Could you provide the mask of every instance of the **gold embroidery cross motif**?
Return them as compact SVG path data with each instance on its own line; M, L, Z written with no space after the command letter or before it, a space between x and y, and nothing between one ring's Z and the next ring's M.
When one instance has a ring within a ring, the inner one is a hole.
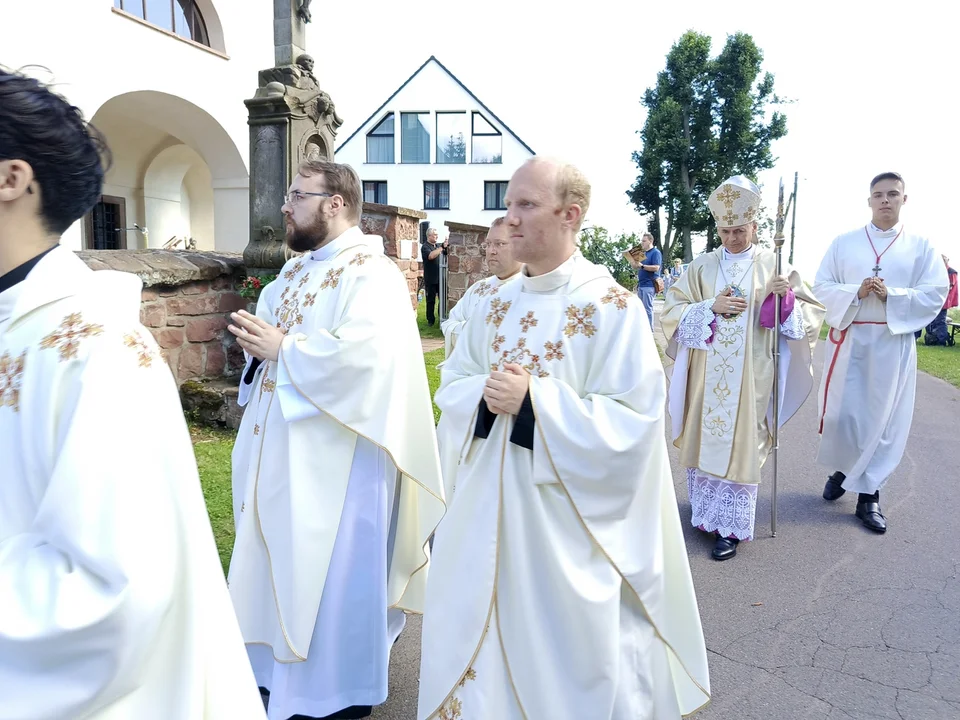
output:
M25 351L18 357L13 359L7 351L0 358L0 407L11 407L14 412L19 412L19 400L26 353Z
M596 311L596 306L590 303L580 310L575 305L570 305L566 311L568 322L564 330L566 337L572 337L580 333L587 337L591 337L596 333L596 328L591 319Z
M138 334L125 334L123 339L126 346L137 351L139 360L139 367L144 368L148 368L152 366L153 355L150 348Z
M609 287L609 289L607 294L601 299L601 303L606 304L614 303L618 309L623 310L627 309L628 298L630 297L630 293L621 287L615 286Z
M302 261L297 261L293 267L288 271L284 274L284 278L289 281L294 279L296 275L303 267Z
M528 311L525 317L520 319L520 323L523 333L527 333L531 328L537 326L538 320L536 319L533 311Z
M545 358L548 361L557 360L561 360L564 358L564 354L562 350L563 346L563 340L559 340L555 343L551 342L544 342Z
M725 214L722 219L726 223L731 223L738 219L740 215L732 213L732 209Z
M42 340L40 347L44 349L51 349L55 348L59 351L60 360L65 361L76 357L80 341L85 338L102 334L104 326L97 324L83 324L81 313L72 313L65 318L57 331L52 332Z
M491 323L498 327L500 326L505 316L511 305L512 301L503 302L498 298L491 300L490 311L486 317L486 323L489 324Z
M339 285L339 280L345 269L341 267L335 270L330 269L320 287L320 289L325 289L329 287L335 288Z
M349 265L362 265L369 259L373 257L371 254L358 254L350 261Z
M733 186L728 184L724 186L721 192L717 194L717 199L721 201L729 209L731 209L734 201L740 198L741 194L740 190L735 190Z

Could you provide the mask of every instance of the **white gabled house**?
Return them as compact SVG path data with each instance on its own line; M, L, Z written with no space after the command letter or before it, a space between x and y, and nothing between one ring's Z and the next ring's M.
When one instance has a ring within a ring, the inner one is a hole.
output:
M443 238L444 220L487 226L495 218L505 213L504 196L509 178L520 165L536 153L432 55L351 135L335 149L335 161L353 166L363 181L364 201L423 210L428 214L428 222L421 226L422 233L428 226L437 227Z

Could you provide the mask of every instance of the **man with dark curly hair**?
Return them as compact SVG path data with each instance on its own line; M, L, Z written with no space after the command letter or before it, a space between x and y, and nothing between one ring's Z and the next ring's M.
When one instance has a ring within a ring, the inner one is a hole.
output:
M264 713L219 563L175 383L149 332L138 322L142 283L136 276L109 271L94 273L73 253L59 245L59 235L91 209L100 197L108 152L103 139L70 103L28 76L0 69L0 458L3 464L0 490L0 716L7 718L93 718L264 719Z

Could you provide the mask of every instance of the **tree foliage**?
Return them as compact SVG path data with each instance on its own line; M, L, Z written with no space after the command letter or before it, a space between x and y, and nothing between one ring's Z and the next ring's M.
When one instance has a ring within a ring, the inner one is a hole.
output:
M717 246L716 229L706 201L713 189L732 174L743 174L755 180L758 172L774 166L771 143L787 134L786 117L778 110L768 114L771 107L786 103L774 93L774 76L768 72L761 75L763 55L749 34L730 35L720 55L712 59L710 37L688 30L667 53L665 69L658 74L656 85L646 90L642 100L648 115L640 133L642 148L632 154L640 174L627 194L639 212L650 217L648 228L666 257L681 257L685 262L692 260L692 233L706 233L708 249ZM667 228L661 228L661 216L665 216Z
M606 267L617 282L627 289L634 290L637 284L636 273L624 257L623 252L637 245L640 241L639 236L633 233L619 235L611 237L605 228L597 226L582 230L579 236L580 250L585 258L592 262Z

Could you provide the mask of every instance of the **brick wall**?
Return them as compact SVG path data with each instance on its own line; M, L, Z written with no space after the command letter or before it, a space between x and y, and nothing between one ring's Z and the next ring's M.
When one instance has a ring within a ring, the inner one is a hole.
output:
M232 334L225 330L231 312L248 307L248 301L236 292L238 282L245 276L240 253L186 252L146 250L142 251L85 251L77 254L94 270L112 269L137 274L145 284L142 292L141 321L153 333L178 384L190 379L215 379L239 375L243 366L243 355Z
M422 265L416 260L419 241L419 224L428 216L424 212L400 207L368 203L364 203L360 226L364 233L370 235L377 235L383 238L385 254L396 263L405 276L410 293L412 306L416 308L419 279L422 275Z
M448 311L454 307L456 303L462 297L469 286L490 275L482 247L489 229L489 227L449 222L444 223L449 233L447 284Z

